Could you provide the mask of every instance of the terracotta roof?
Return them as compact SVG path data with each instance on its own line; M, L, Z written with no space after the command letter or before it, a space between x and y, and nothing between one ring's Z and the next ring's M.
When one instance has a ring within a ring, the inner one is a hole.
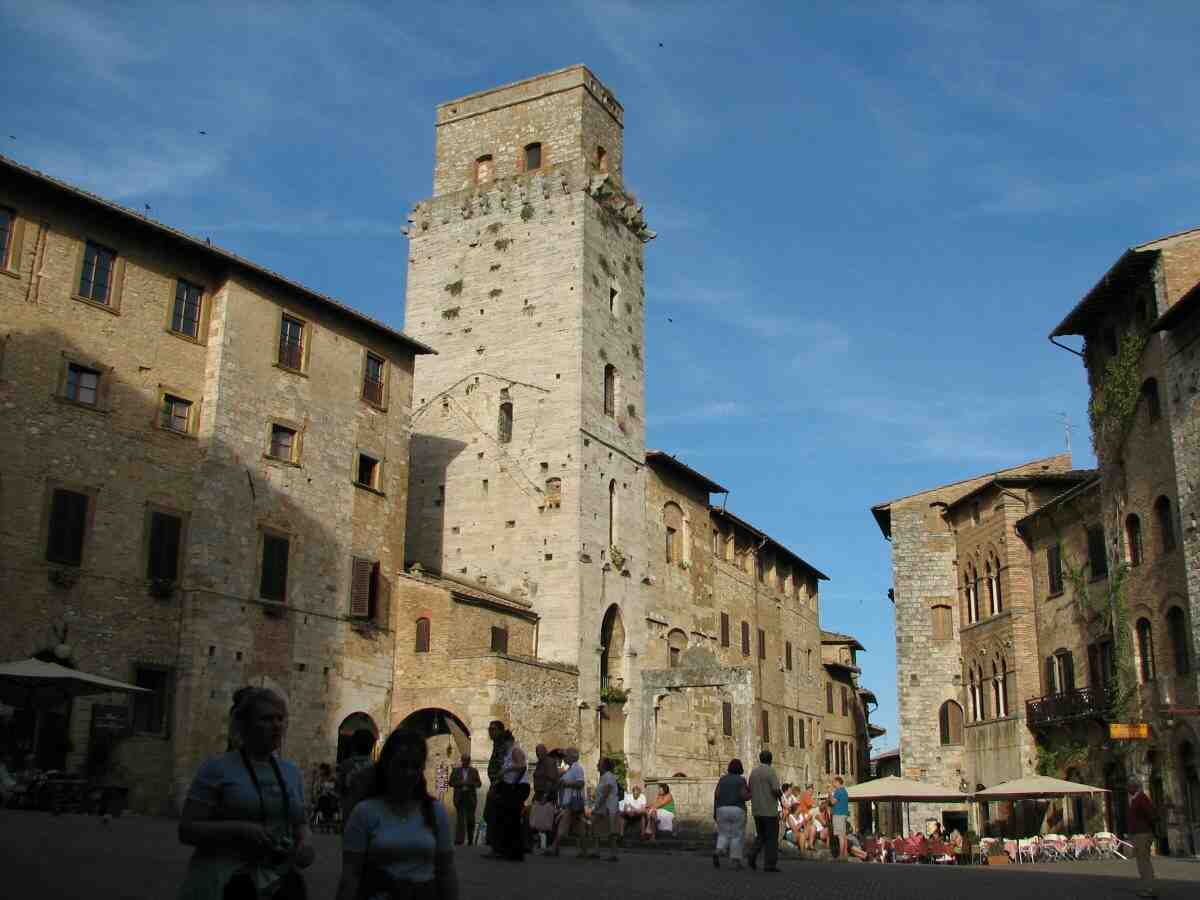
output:
M646 451L645 456L648 465L659 464L671 469L695 482L706 489L710 493L729 493L727 489L680 461L674 456L663 451L650 449Z
M871 757L871 762L878 762L890 759L894 757L897 758L900 756L900 749L895 749L893 750L887 751Z
M946 508L953 508L995 486L1016 486L1061 483L1073 485L1087 481L1097 475L1097 469L1073 469L1063 472L1048 472L1025 475L997 475L975 489L966 493L951 503Z
M855 665L844 663L837 661L823 661L823 666L828 669L838 669L857 674L861 673L861 668Z
M757 537L769 543L776 549L815 575L820 580L828 580L830 578L783 545L742 519L725 509L718 507L710 506L710 513L713 517L726 519L746 530Z
M399 574L428 585L444 589L457 598L505 608L525 617L539 618L533 611L531 602L507 593L487 588L476 583L468 582L446 575L433 574L417 569Z
M1200 237L1200 228L1193 228L1164 236L1126 250L1097 283L1075 306L1051 333L1050 337L1082 334L1088 322L1112 301L1122 301L1128 298L1128 288L1149 274L1157 260L1159 252L1164 246L1180 240Z
M121 217L134 224L148 229L158 235L173 240L213 259L265 278L276 285L298 293L335 313L367 327L387 337L405 344L416 354L428 354L437 353L431 347L333 298L318 292L265 267L164 224L123 206L0 155L0 170L9 175L23 176Z
M858 650L866 652L866 648L851 635L829 631L821 630L821 643L824 644L838 645L847 644Z
M999 475L1004 473L1042 463L1051 462L1062 454L1056 454L1047 457L1031 460L1027 462L986 473L979 474L934 487L925 489L871 506L871 511L879 527L885 538L891 539L891 512L890 507L894 504L930 493L974 481L980 478Z

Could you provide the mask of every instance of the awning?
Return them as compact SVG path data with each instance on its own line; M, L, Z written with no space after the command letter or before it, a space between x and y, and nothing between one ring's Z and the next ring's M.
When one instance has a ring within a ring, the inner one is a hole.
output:
M983 801L1028 799L1050 799L1074 795L1086 795L1100 793L1109 793L1106 789L1053 778L1046 776L1031 776L1003 783L975 793L975 801Z
M938 785L933 785L894 776L889 776L848 787L847 792L851 801L897 801L920 802L968 802L971 795Z
M64 702L74 697L118 692L127 693L152 693L146 689L130 684L72 669L56 664L31 658L23 660L0 664L0 700L12 706L41 706Z

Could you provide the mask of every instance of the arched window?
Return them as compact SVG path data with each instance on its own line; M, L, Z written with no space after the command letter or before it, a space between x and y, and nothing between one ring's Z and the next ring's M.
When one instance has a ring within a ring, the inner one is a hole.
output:
M491 154L486 154L476 158L474 175L476 184L481 184L491 180L494 175L494 162Z
M1156 422L1161 416L1161 408L1160 397L1157 382L1155 378L1149 378L1141 385L1140 394L1142 400L1146 406L1148 417L1150 422Z
M604 414L610 417L614 417L617 406L617 397L619 385L619 376L614 365L606 364L604 371Z
M1001 582L1001 578L1000 563L998 558L993 558L994 577L995 614L1003 613L1003 594Z
M1175 547L1175 531L1173 525L1173 519L1170 501L1166 496L1161 496L1155 501L1154 508L1155 520L1159 535L1159 548L1162 555L1171 552Z
M539 141L525 145L523 152L523 170L527 172L534 171L541 168L543 164L542 145Z
M1139 659L1139 671L1142 683L1147 683L1155 680L1155 671L1152 630L1150 621L1144 617L1138 619L1136 623L1136 634Z
M1166 614L1166 625L1173 653L1176 674L1183 675L1190 672L1190 659L1188 633L1186 618L1184 611L1178 606L1173 606Z
M607 154L605 148L601 146L597 146L596 151L596 167L599 172L604 173L608 171L608 163Z
M510 402L502 402L499 407L497 439L499 443L507 443L511 442L513 425L513 404Z
M430 650L431 632L431 626L430 619L425 616L416 620L415 627L415 653L428 653Z
M1007 660L1002 657L1001 664L1001 670L1000 691L1002 715L1006 717L1009 715L1009 696L1008 687L1009 673L1007 667Z
M985 564L985 576L989 605L989 615L995 616L997 612L996 598L995 581L990 559Z
M682 547L683 543L683 514L681 508L673 502L668 502L663 509L663 519L665 531L665 560L668 564L678 562L683 559Z
M669 668L675 668L679 667L683 651L687 649L688 643L686 634L682 630L674 629L668 633L668 638Z
M940 743L944 746L963 744L963 710L957 702L950 700L942 704L939 713Z
M545 485L545 505L547 509L556 509L561 507L562 497L562 483L561 478L553 477L546 480Z
M970 721L975 722L981 721L982 716L979 677L975 667L971 666L970 670L968 695L970 710Z
M1003 707L1001 693L1001 681L999 669L994 660L992 666L992 692L993 702L992 707L995 713L996 717L1003 717L1005 714Z
M617 539L617 514L618 510L617 489L617 484L615 480L610 480L608 491L608 540L610 547L615 547Z
M1143 553L1140 519L1136 514L1129 514L1125 521L1125 528L1127 559L1132 567L1137 567L1142 563Z
M944 641L949 640L953 637L952 616L951 606L940 604L932 607L931 612L932 638L936 641Z

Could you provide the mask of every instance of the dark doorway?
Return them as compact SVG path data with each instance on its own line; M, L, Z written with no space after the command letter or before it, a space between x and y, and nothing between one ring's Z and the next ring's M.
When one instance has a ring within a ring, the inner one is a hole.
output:
M338 728L337 756L336 761L340 762L353 754L352 737L358 730L365 729L370 731L376 736L376 753L379 747L378 742L379 731L373 720L367 713L357 712L346 717Z
M1123 763L1118 761L1108 764L1105 769L1105 787L1111 792L1105 796L1111 830L1119 835L1126 833L1126 815L1128 804L1128 781Z

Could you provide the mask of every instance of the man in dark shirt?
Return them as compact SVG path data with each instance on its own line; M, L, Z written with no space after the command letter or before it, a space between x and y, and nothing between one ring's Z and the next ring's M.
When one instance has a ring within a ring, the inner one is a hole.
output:
M1128 829L1133 841L1141 887L1136 894L1140 897L1156 897L1153 869L1151 859L1151 845L1154 838L1155 822L1157 815L1153 802L1142 789L1139 781L1132 779L1128 783L1129 805L1127 820Z
M472 845L475 841L477 798L477 791L481 785L481 779L477 769L472 766L470 754L465 752L461 757L461 765L453 770L449 780L456 814L455 841L456 845Z
M506 736L507 730L501 721L493 720L488 727L488 735L494 744L487 768L489 783L488 790L485 798L484 817L486 828L486 840L494 855L496 845L497 824L496 817L496 804L503 768L509 745Z

